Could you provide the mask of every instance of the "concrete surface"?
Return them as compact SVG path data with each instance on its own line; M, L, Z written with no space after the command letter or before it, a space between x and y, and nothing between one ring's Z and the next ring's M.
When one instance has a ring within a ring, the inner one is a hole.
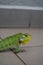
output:
M24 27L29 27L30 17L31 13L30 15L31 11L32 10L25 10L21 9L23 10L17 9L18 10L14 9L4 9L0 8L0 27L13 27L14 28L19 27L23 28Z
M39 28L43 28L43 11L41 10L42 11L39 10L35 11L37 10L32 10L32 15L31 22L31 26L29 27L33 27L36 28L34 27Z
M32 40L29 42L30 43L21 47L21 48L26 50L25 52L22 53L18 53L18 55L27 65L43 65L43 29L35 29L36 28L32 29L31 27L30 29L0 29L0 37L4 38L11 35L13 35L13 34L22 32L22 33L28 33L32 35ZM15 65L23 65L23 63L11 51L9 52L7 51L7 52L0 53L0 65L1 65L2 62L2 65L12 65L15 64ZM16 62L16 61L18 61ZM11 62L9 63L9 62ZM18 63L18 62L20 62ZM21 63L19 64L19 63ZM7 60L7 61L6 60ZM5 62L6 61L6 62ZM15 63L14 63L15 62Z
M25 61L24 62L28 65L43 65L43 47L29 47L31 48L27 47L29 48L25 48L26 52L20 53L18 54L21 59Z
M17 56L10 51L7 51L5 52L1 52L0 55L0 65L25 65L16 57Z

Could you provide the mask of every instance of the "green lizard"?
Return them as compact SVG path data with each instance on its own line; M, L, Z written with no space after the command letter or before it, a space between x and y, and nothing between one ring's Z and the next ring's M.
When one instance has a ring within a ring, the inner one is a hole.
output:
M19 46L21 44L27 44L27 41L28 43L31 39L33 37L29 34L25 33L26 34L20 33L13 35L5 38L0 41L0 51L2 51L10 48L15 47L14 52L16 53L21 52L21 50Z

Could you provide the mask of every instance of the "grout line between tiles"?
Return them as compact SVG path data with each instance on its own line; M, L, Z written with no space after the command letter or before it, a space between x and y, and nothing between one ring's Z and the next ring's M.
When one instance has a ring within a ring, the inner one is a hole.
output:
M14 53L12 49L10 49L17 57L24 65L27 65L18 55ZM1 36L0 39L2 40Z
M25 46L20 48L32 48L35 47L33 48L38 47L43 47L43 45L38 45L34 46ZM17 55L19 54L15 54L12 49L10 49L17 57L24 65L28 65ZM0 39L2 40L1 36Z
M16 53L14 53L12 49L10 49L17 57L24 65L27 65Z
M28 65L16 54L15 54L21 61L24 65Z
M25 46L20 48L28 48L39 47L43 47L43 45L38 45L34 46Z

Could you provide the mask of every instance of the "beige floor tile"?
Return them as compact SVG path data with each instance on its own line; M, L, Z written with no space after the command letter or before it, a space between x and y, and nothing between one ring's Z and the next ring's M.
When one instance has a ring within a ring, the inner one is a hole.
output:
M20 53L17 55L28 65L43 65L43 47L33 47L29 48L25 48L26 52Z
M19 55L19 57L21 57L22 60L28 65L43 65L43 29L0 29L0 35L1 37L4 38L4 37L10 36L10 35L13 35L13 34L22 32L22 33L28 33L32 35L32 40L29 42L29 44L27 44L26 46L22 46L22 47L25 47L23 49L25 49L26 50L26 52L20 53L18 55ZM15 64L16 65L16 60L17 60L17 65L23 65L20 60L16 59L17 57L12 52L5 52L0 54L0 65L1 65L1 63L2 63L2 65L4 64L4 65L14 65ZM20 63L18 63L20 61ZM5 61L6 61L6 62ZM3 62L3 63L2 62Z
M1 52L0 55L0 65L25 65L15 56L17 55L15 55L10 51L6 52L8 51L4 52Z
M20 33L28 33L32 35L32 39L29 43L29 44L26 45L32 46L43 45L43 29L0 29L0 36L3 38L14 34L22 32Z

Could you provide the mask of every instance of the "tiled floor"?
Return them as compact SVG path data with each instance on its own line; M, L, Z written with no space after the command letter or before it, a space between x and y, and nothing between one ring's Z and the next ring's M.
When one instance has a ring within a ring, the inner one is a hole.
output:
M30 47L26 48L25 47L26 52L20 53L18 55L23 61L24 59L24 62L28 65L43 65L43 47L34 47L28 48Z
M8 51L0 53L0 65L24 65L16 56L16 55L11 52L11 51Z
M12 35L16 33L23 32L24 33L28 33L32 35L32 40L29 42L30 43L24 46L21 47L27 51L20 53L18 53L18 55L26 64L26 65L39 65L43 65L43 29L0 29L0 37L4 38L4 37ZM6 51L8 52L4 52L0 53L0 65L25 65L25 64L22 63L24 62L22 62L16 57L17 56L10 51Z

